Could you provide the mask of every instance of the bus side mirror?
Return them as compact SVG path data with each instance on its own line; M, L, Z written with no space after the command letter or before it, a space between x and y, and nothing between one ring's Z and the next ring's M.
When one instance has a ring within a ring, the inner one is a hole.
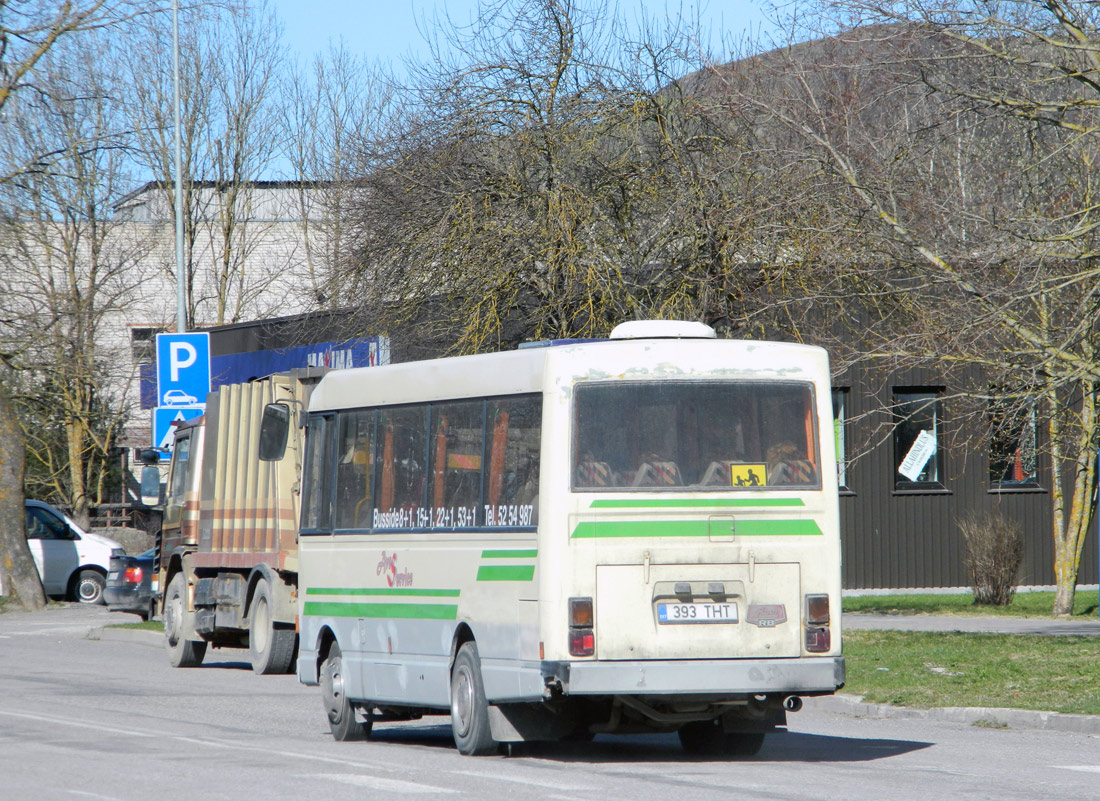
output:
M259 460L264 461L280 461L285 453L290 425L290 408L286 403L276 402L265 405L261 424L259 446Z

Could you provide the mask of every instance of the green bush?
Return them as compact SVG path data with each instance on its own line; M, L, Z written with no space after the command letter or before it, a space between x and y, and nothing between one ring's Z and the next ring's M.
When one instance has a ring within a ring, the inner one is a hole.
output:
M1016 589L1018 576L1023 557L1023 535L1021 525L998 512L985 513L969 513L959 520L958 524L966 545L965 559L975 604L986 605L1007 606L1012 602Z

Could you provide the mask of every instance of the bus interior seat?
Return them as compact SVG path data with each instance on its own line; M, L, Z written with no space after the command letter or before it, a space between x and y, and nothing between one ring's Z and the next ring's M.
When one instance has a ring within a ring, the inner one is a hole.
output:
M642 464L634 476L632 486L637 487L681 486L683 483L679 469L676 463L671 461L647 461Z
M576 475L576 484L580 487L597 487L612 486L616 483L614 473L607 462L597 461L581 461L577 468Z

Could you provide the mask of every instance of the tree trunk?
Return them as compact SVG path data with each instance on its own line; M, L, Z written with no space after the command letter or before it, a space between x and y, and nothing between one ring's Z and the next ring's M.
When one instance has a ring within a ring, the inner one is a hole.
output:
M1052 468L1051 494L1053 510L1054 567L1056 584L1055 600L1052 613L1055 617L1072 615L1077 581L1083 548L1093 514L1093 499L1097 478L1097 448L1093 443L1097 424L1096 387L1093 381L1081 381L1082 397L1079 422L1076 426L1074 447L1075 455L1072 489L1067 502L1061 466L1068 455L1062 448L1063 429L1060 425L1058 399L1053 390L1048 397Z
M24 449L21 432L8 396L0 388L0 579L4 594L10 596L29 612L45 608L46 600L40 578L26 541L23 487Z
M84 446L87 439L82 420L72 420L67 425L67 439L72 508L71 513L73 520L84 529L90 528L90 516L87 489L85 480L86 456ZM85 409L88 402L81 400L80 406Z

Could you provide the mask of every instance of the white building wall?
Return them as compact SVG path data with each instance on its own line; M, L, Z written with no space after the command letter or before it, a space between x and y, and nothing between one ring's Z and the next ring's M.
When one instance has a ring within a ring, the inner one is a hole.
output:
M310 206L316 218L319 204L303 199L294 186L274 185L250 189L247 200L248 218L235 224L227 257L220 213L220 195L215 189L203 188L198 192L203 213L193 246L194 282L191 299L195 310L194 331L209 326L299 314L319 308L319 292L328 274L323 222L312 218L308 225L303 222L302 205ZM141 410L138 378L140 364L134 354L134 332L138 329L176 330L177 310L175 231L168 199L154 185L124 198L117 209L117 237L146 242L147 251L140 268L144 278L131 303L119 309L102 331L103 350L116 365L110 379L130 417L123 446L141 447L150 443L150 410Z

